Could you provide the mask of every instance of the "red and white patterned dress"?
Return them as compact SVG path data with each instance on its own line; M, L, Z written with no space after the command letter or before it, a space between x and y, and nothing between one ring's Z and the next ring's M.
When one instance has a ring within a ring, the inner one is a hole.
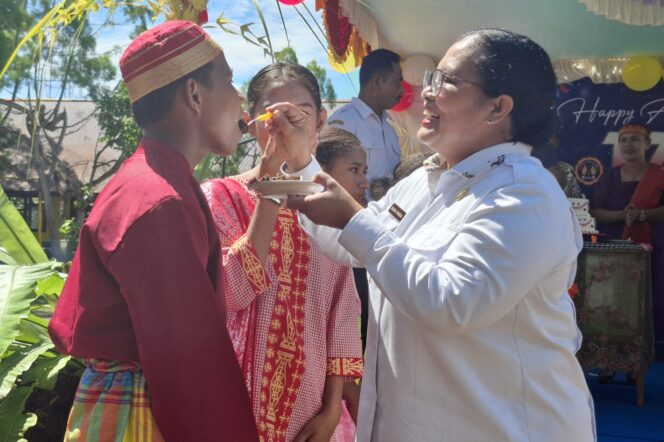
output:
M321 411L326 376L357 378L362 376L362 356L358 323L360 304L355 288L351 268L333 263L311 242L299 225L296 212L280 208L266 266L261 264L245 234L259 195L247 187L245 179L236 177L209 181L202 186L209 204L222 245L223 260L220 293L224 294L227 306L227 325L249 390L261 440L268 441L292 441L310 420Z

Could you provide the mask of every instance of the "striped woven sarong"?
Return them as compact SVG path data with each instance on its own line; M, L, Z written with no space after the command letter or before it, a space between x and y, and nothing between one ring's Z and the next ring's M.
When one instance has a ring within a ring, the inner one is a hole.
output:
M64 441L164 442L151 412L149 397L145 380L139 364L133 363L87 359L86 363L87 367L82 376L75 397L68 421Z

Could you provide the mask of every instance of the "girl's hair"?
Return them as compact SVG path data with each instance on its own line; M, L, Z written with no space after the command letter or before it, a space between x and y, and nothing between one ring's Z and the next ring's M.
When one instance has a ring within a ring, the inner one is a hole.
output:
M287 62L279 62L267 66L261 69L251 80L248 86L247 92L248 110L250 115L254 116L256 111L255 107L266 89L294 81L304 87L310 92L316 106L317 111L320 112L322 106L319 86L318 81L314 75L306 68L298 64Z
M331 126L324 126L320 131L318 137L318 143L315 155L318 162L325 171L329 171L333 166L336 159L358 149L362 149L362 146L358 138L353 134L340 128Z
M512 132L512 141L518 141L534 146L544 143L554 135L559 126L558 116L554 108L554 103L557 85L554 70L548 55L543 48L526 36L500 29L476 29L465 34L459 39L474 38L475 51L472 62L481 79L483 92L490 97L496 97L504 94L512 97L514 106L511 112Z

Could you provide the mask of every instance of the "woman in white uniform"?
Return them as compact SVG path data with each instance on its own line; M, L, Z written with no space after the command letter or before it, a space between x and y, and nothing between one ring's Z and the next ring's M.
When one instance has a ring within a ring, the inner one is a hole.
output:
M574 307L567 290L574 280L577 256L583 240L568 201L555 180L530 153L532 146L547 141L556 131L557 120L553 105L557 82L547 53L529 38L503 30L485 29L466 33L448 50L435 71L426 73L422 95L425 109L418 138L437 153L420 169L391 189L385 197L364 209L331 178L323 173L314 178L328 190L293 203L305 214L309 232L329 255L344 263L366 267L370 276L370 315L364 379L362 385L357 440L386 442L421 441L485 441L580 442L596 440L592 399L575 355L582 338L576 325ZM312 180L321 167L303 151L287 163L285 170Z

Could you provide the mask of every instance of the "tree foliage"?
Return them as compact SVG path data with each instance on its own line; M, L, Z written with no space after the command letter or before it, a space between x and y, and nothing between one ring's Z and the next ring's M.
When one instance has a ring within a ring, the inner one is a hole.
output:
M306 66L314 75L317 78L321 92L322 99L325 101L332 102L336 101L336 93L332 84L331 80L327 78L327 73L325 69L321 66L314 60L313 60L306 65Z
M77 96L107 103L112 94L109 85L116 75L116 70L107 54L97 54L95 35L85 16L68 17L65 24L50 34L52 40L37 39L27 41L21 48L3 79L4 86L12 91L12 99L0 101L2 115L0 137L15 138L5 149L0 149L0 166L3 166L3 154L19 145L26 151L22 156L24 162L12 165L21 175L27 177L33 172L38 175L37 185L44 207L47 232L51 239L58 240L62 214L59 207L53 203L52 192L65 186L67 191L75 196L85 194L87 190L106 179L114 165L103 162L95 162L101 158L101 153L117 144L115 139L98 146L90 145L91 150L96 148L88 181L83 183L63 156L65 136L74 132L92 115L73 121L64 102L65 98L75 89ZM19 19L9 20L0 36L0 53L6 58L13 50L20 38L28 33L53 6L51 0L0 0L0 10L11 10ZM138 8L130 8L129 12L136 21L145 20L146 10ZM24 119L26 129L21 131L11 126L9 116L15 122ZM64 256L59 247L59 241L51 241L51 248L56 256ZM48 95L52 100L47 103L41 99ZM0 174L8 168L6 160ZM130 130L126 136L133 135Z
M311 60L306 66L314 75L317 79L321 93L321 97L323 101L332 102L336 101L337 96L331 81L327 76L327 72L325 68L321 66L314 60ZM299 64L297 55L294 49L290 47L287 47L283 49L275 52L275 57L277 61L289 62Z
M275 52L275 57L277 61L289 62L299 64L297 55L294 49L290 47L287 47L279 51Z

